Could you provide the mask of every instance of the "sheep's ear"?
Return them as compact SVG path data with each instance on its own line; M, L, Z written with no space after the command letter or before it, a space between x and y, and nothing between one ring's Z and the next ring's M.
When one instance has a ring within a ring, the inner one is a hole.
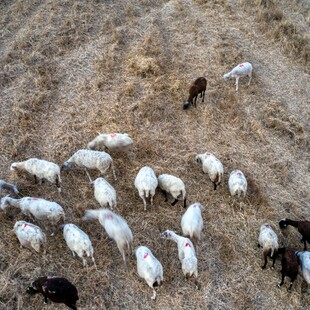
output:
M197 154L196 158L196 162L200 164L202 163L201 159Z

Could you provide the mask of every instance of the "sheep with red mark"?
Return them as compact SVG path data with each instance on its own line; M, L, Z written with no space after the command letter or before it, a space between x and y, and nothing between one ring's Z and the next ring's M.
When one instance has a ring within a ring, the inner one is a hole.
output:
M178 256L180 261L182 265L182 269L183 273L186 278L190 277L193 275L197 278L198 274L197 263L197 259L195 250L193 244L190 239L178 235L174 232L170 230L166 230L166 231L160 234L160 238L164 239L168 239L173 241L177 243L178 249Z
M158 176L158 184L165 196L165 201L169 200L168 199L168 194L172 194L171 195L174 199L174 200L171 205L173 206L177 203L179 199L183 199L183 207L186 208L186 192L184 182L179 178L169 174L162 174Z
M296 254L297 257L302 270L302 274L305 281L309 284L310 284L310 252L308 251L303 252L299 251L297 251Z
M113 174L114 177L116 181L116 178L115 171L112 157L107 153L103 151L96 151L84 149L81 149L76 152L64 163L63 167L66 169L70 169L74 164L80 167L88 169L97 169L103 174L105 174L111 167Z
M154 171L153 170L153 169L147 166L143 166L139 171L135 179L134 184L139 193L139 195L143 201L144 205L144 211L146 211L146 198L150 197L151 205L153 205L153 198L155 194L156 189L158 185L158 181Z
M301 242L305 243L304 244L304 251L308 250L307 249L306 242L310 243L310 221L297 221L289 219L284 218L279 221L279 227L282 229L286 228L287 226L291 226L295 227L302 236Z
M210 179L214 185L214 191L221 182L223 178L224 169L222 164L218 158L216 158L216 156L209 152L207 152L202 154L198 154L196 157L196 161L200 164L202 164L202 169L204 173L208 173Z
M70 309L77 310L76 303L78 299L79 301L78 292L75 286L69 281L65 278L59 277L48 277L40 277L33 282L31 284L27 289L27 292L32 295L40 293L44 296L44 304L47 304L48 299L56 303L62 303L69 307Z
M19 192L16 186L1 179L0 180L0 199L2 195L2 191L5 190L11 191L10 192L10 194L13 194L18 195L19 193Z
M258 246L263 248L263 252L264 264L261 269L265 269L267 264L267 257L269 256L273 259L272 270L274 267L275 261L278 251L279 246L278 242L278 238L276 234L270 225L266 223L266 224L261 225L260 230L258 241L259 242Z
M290 285L288 289L288 291L292 291L291 290L293 283L296 279L297 278L299 265L295 250L289 247L278 248L278 254L279 254L283 255L281 260L282 268L281 272L282 276L282 280L281 281L278 285L279 289L284 283L285 276L290 278Z
M198 252L198 241L200 241L202 229L203 229L203 219L201 213L202 205L199 203L194 203L188 207L186 211L183 215L181 220L181 224L182 232L184 236L189 236L189 237L195 246L196 248L197 254Z
M76 254L82 259L84 268L86 265L87 267L87 262L84 256L91 257L94 264L96 268L96 265L95 260L93 254L94 254L94 250L91 242L87 234L74 224L64 224L63 227L63 235L68 247L72 252L74 258Z
M244 197L246 196L247 188L247 181L245 176L241 170L235 169L237 170L234 170L230 173L228 183L231 196L235 196L237 195L239 199L243 194L243 198Z
M12 163L10 169L13 171L25 171L33 175L36 183L39 181L43 182L43 180L47 180L52 183L55 183L57 187L59 192L61 192L61 188L60 167L56 164L48 161L35 158L32 158L25 161Z
M119 215L113 212L108 209L100 209L96 210L86 210L83 219L86 220L92 220L97 219L101 225L102 225L109 237L115 241L120 252L123 258L125 264L127 267L126 251L127 253L131 252L131 247L133 239L132 233L126 221Z
M133 144L133 140L131 139L127 133L113 133L111 134L100 134L94 139L90 142L88 144L87 148L90 149L106 147L107 148L111 151L122 152L128 153L131 149Z
M249 86L251 81L253 68L252 64L248 62L243 63L239 64L229 72L225 74L224 75L223 77L226 82L229 78L235 78L236 80L235 87L236 85L236 92L238 92L238 84L240 77L243 77L248 76L249 78L248 86Z
M44 233L42 232L41 228L33 224L29 223L25 221L17 221L15 224L13 229L22 247L20 248L25 247L29 249L33 249L37 252L39 253L42 246L44 249L44 245L46 242L46 237Z
M205 77L199 77L192 83L189 89L189 96L187 100L183 102L183 109L185 109L189 108L190 104L194 105L196 108L196 103L198 95L201 94L202 102L204 102L205 93L207 84L207 81Z
M40 198L28 197L24 197L20 199L16 199L6 196L1 199L1 203L0 207L3 211L6 207L12 206L20 209L22 213L30 217L34 217L36 220L43 221L47 221L54 226L61 220L64 222L65 220L65 214L63 209L60 205L55 202L50 201Z
M153 254L150 249L144 246L140 246L136 249L135 253L137 261L137 271L140 277L144 279L147 283L153 290L153 296L150 298L154 300L156 299L156 294L155 287L159 287L163 281L163 269L162 265L158 260Z

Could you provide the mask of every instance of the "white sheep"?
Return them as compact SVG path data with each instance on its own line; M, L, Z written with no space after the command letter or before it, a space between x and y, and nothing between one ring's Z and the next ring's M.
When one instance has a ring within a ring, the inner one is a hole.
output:
M94 188L94 195L96 200L97 200L101 207L109 207L113 210L117 205L117 198L116 191L110 183L105 180L106 179L100 177L100 178L95 179L97 180L90 182L93 184Z
M63 227L63 235L70 250L72 251L73 256L74 258L76 254L82 259L84 268L86 265L87 267L87 262L84 256L91 257L94 264L97 269L93 253L94 255L94 250L91 242L87 234L74 224L64 224Z
M162 265L158 260L152 253L150 249L144 246L139 246L135 251L137 262L137 271L140 277L144 279L147 283L153 290L153 296L150 298L154 300L156 299L156 294L155 287L161 286L163 279L163 269Z
M297 251L296 254L298 258L299 262L300 266L301 264L302 273L303 277L308 284L310 284L310 253L309 251L305 251L303 252Z
M178 249L178 255L179 259L181 262L182 266L182 270L185 277L190 277L193 275L197 278L198 274L197 265L197 259L195 250L193 244L190 239L178 235L174 232L169 230L166 230L166 231L160 234L160 238L172 240L177 243Z
M110 168L111 168L115 179L116 181L116 178L114 166L112 157L107 153L102 151L96 151L84 149L81 149L74 153L64 164L64 168L69 168L74 164L75 164L80 167L92 169L98 169L103 175Z
M274 268L275 261L278 251L279 246L278 242L278 238L276 234L270 225L266 223L266 224L261 225L260 230L258 241L259 242L258 246L261 246L263 249L264 264L261 269L265 269L267 264L267 258L268 254L273 260L272 269Z
M231 196L234 196L237 195L239 199L242 194L244 198L246 196L247 188L247 181L242 171L241 171L237 169L235 170L233 170L230 174L228 183Z
M102 225L109 237L115 241L120 252L123 258L125 264L127 267L126 251L131 252L131 247L133 239L132 233L126 221L119 215L113 212L108 209L99 209L97 210L86 210L85 215L83 219L86 220L98 219L100 224Z
M248 84L249 86L251 81L252 75L253 66L248 62L246 62L244 63L239 64L229 72L225 74L224 75L223 77L225 81L229 79L230 78L235 78L236 80L236 84L235 82L236 88L236 93L238 90L238 82L240 77L249 76L249 80Z
M114 133L110 134L99 134L95 139L88 143L88 149L92 149L97 148L106 147L111 151L115 151L128 153L130 151L132 147L133 141L129 136L127 133Z
M9 206L13 206L19 208L23 214L34 218L40 221L48 221L55 226L60 220L65 221L65 214L63 209L60 205L55 202L48 201L42 198L24 197L20 199L14 199L10 197L6 196L1 199L1 204L0 208L3 210Z
M167 201L168 200L167 193L171 194L174 199L172 205L175 205L178 201L178 199L183 199L184 203L184 208L186 208L186 193L185 186L182 180L179 178L169 174L162 174L158 176L158 184L159 186L162 190L165 195L165 201Z
M11 191L10 192L10 194L13 194L18 195L19 193L19 192L16 186L1 179L0 180L0 197L1 199L3 189Z
M35 251L39 253L42 245L43 249L46 242L46 237L44 233L42 232L41 228L33 224L29 223L25 221L17 221L15 224L13 229L21 245L21 247L25 247L30 249L34 249ZM45 250L44 248L44 252L45 254Z
M197 244L201 237L201 232L203 228L203 219L201 213L202 205L199 203L194 203L188 207L186 212L183 215L181 220L181 224L182 232L184 236L189 236L196 248L198 254Z
M215 191L217 187L221 182L223 177L224 169L222 164L219 159L216 158L212 153L208 152L205 153L196 155L196 161L201 164L202 164L202 168L204 173L208 173L210 179L213 183L214 185L214 189Z
M45 179L52 183L55 183L57 187L59 192L61 192L61 188L60 185L61 181L60 174L60 167L56 164L48 161L35 158L32 158L25 161L12 163L10 168L12 171L19 170L24 170L31 174L32 175L34 175L35 182L37 183L38 179L42 182Z
M156 189L158 185L158 181L153 169L147 166L143 166L139 171L135 179L134 184L139 193L139 195L143 201L144 205L144 211L146 211L146 198L150 197L151 203L152 206L153 204L153 198L155 194Z

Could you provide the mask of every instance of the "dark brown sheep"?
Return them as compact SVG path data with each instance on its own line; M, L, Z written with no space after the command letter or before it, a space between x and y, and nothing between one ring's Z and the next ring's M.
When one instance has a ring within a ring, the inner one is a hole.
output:
M36 280L27 288L27 292L30 294L42 293L44 297L44 303L46 304L49 299L56 303L63 303L69 307L70 309L77 310L76 301L79 299L78 294L76 287L65 278L57 277L41 277Z
M204 102L205 93L207 84L207 80L203 77L200 77L196 79L190 87L189 92L189 96L187 100L185 101L183 105L183 109L185 109L189 108L190 104L193 104L196 108L196 103L198 95L201 94L202 102Z
M283 247L278 249L278 254L282 254L282 261L281 259L282 269L281 271L282 275L282 279L280 283L279 282L278 287L281 287L284 283L284 281L285 277L289 277L291 279L290 284L288 291L290 291L292 287L293 282L296 280L298 273L298 268L299 264L298 263L298 259L295 253L296 252L294 249L290 248Z
M285 228L289 225L290 225L297 228L299 233L302 235L301 243L302 241L304 244L304 251L307 251L306 242L310 243L310 221L296 221L289 219L284 218L279 221L279 226L281 229Z

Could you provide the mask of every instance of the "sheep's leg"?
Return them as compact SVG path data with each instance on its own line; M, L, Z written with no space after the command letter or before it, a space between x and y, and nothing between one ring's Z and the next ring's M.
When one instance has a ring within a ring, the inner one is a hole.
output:
M184 198L184 200L183 207L186 208L186 198Z
M274 254L272 258L273 258L272 270L273 269L274 269L275 262L276 258Z
M306 240L305 238L302 238L301 241L302 242L304 243L304 251L307 251Z
M35 184L38 184L38 180L36 175L34 175Z
M195 99L194 97L193 102L196 109L196 107L197 95L196 97L195 95Z
M45 305L49 303L48 302L47 296L44 295L44 303Z
M153 300L155 300L157 295L155 289L153 289L153 294L151 298Z
M252 73L251 73L247 76L249 76L249 80L248 85L249 86L251 81L252 75Z
M146 211L146 200L144 196L145 195L140 195L140 196L143 201L144 207L144 211Z
M60 194L61 190L61 189L59 181L57 175L56 178L55 182L57 189Z
M76 310L77 310L77 309L76 305L71 303L72 302L65 302L63 303L71 309Z
M285 276L283 271L282 273L282 276L281 283L278 283L278 287L280 288L284 283Z
M263 264L262 269L265 269L267 264L267 252L269 252L265 250L263 253L264 259L264 266Z
M175 199L171 204L173 207L178 201L178 199Z
M239 77L236 77L236 84L235 82L236 88L236 92L238 92L238 85Z
M169 201L168 200L168 196L166 191L164 190L162 190L162 194L163 193L165 198L165 202Z
M218 189L217 188L217 186L216 182L213 182L214 186L214 190Z
M205 95L205 91L204 90L201 94L202 100L202 104L204 101Z

